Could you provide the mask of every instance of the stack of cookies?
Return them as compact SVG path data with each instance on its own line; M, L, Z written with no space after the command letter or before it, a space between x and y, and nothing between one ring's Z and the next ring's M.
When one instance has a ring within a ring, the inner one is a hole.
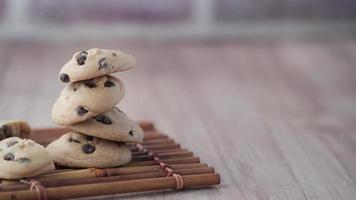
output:
M56 124L70 128L71 132L65 134L47 146L48 151L57 165L61 166L82 168L93 167L97 167L101 168L118 166L128 163L131 159L131 152L126 143L142 142L143 138L143 132L138 123L130 119L125 113L115 106L121 101L125 94L125 88L122 82L117 78L109 74L130 69L134 66L136 62L133 56L121 51L94 48L86 51L82 51L75 53L70 61L64 65L60 72L60 80L67 83L53 107L52 112L52 118Z

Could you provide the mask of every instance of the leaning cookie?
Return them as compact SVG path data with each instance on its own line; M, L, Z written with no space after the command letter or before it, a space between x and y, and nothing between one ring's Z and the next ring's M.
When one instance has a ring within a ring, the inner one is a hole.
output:
M73 82L90 79L96 77L130 69L135 66L136 62L135 58L131 55L117 50L113 50L93 48L89 50L76 52L73 56L62 68L60 72L60 80L64 82Z
M0 140L2 140L6 138L13 137L28 138L30 134L31 130L30 126L27 122L20 120L15 120L11 121L0 121Z
M79 133L74 132L70 132L63 135L58 139L51 143L46 148L51 155L57 165L62 166L78 168L86 168L93 167L100 168L113 167L123 165L128 163L131 159L131 152L129 147L122 143L115 142L84 135Z
M68 128L72 129L72 130L96 137L102 138L115 141L128 142L134 142L141 143L143 140L144 134L142 129L137 122L132 120L122 111L115 107L115 108L108 112L97 116L93 118L77 124L69 125Z
M67 125L80 122L98 115L101 113L110 111L114 106L120 102L123 97L125 93L125 88L122 82L118 79L112 76L103 76L84 81L77 82L69 84L63 89L60 96L55 103L52 109L52 118L54 122L60 125Z
M31 140L23 139L16 137L12 137L1 141L0 144L0 179L19 179L27 177L32 177L47 173L53 171L55 168L52 159L49 154L44 147L36 143Z

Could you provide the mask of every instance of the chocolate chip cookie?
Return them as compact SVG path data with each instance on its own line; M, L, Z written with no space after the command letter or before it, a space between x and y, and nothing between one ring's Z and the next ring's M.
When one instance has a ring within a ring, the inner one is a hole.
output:
M0 179L19 179L27 177L32 177L47 173L54 170L54 165L52 159L49 154L44 147L36 143L31 140L23 139L16 137L12 137L5 139L0 142Z
M89 50L76 52L73 56L62 68L59 75L60 80L64 82L73 82L90 79L101 76L106 75L113 73L130 69L136 65L136 60L132 55L116 50L102 49L94 48Z
M107 75L88 80L71 83L66 86L62 91L59 97L55 103L52 109L52 118L54 122L60 125L68 125L80 122L89 119L98 115L102 113L110 111L114 106L120 102L123 97L125 93L125 88L122 82L118 79L112 76Z
M100 168L113 167L123 165L127 163L131 160L131 152L129 147L122 143L115 142L101 139L94 137L74 132L70 132L63 135L58 139L51 143L46 148L54 160L57 165L78 168L86 168L93 167Z
M2 140L6 138L13 137L28 138L30 134L31 130L30 126L27 122L20 120L15 120L11 121L0 121L0 140Z
M67 126L71 129L78 132L85 133L85 134L97 137L115 141L128 142L135 142L139 143L142 142L144 134L143 131L137 122L132 120L122 111L116 107L108 112L99 115L83 122Z

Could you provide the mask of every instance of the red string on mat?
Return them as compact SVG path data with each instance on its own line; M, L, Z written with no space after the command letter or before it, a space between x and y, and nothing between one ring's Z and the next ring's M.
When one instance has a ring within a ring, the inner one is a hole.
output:
M34 179L27 180L21 179L20 182L30 185L30 190L31 190L35 189L37 193L38 200L48 200L48 197L46 188L38 181Z
M141 145L141 144L136 143L134 144L138 149L138 150L149 156L152 159L159 165L161 170L166 172L166 176L169 177L174 177L175 179L176 186L176 190L180 190L183 189L184 185L183 179L181 175L174 172L174 169L166 163L159 158L156 153L153 152L148 150L148 149Z

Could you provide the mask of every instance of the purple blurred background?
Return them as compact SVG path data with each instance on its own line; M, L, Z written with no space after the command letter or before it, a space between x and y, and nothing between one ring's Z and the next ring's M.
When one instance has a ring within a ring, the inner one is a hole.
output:
M100 1L90 0L0 0L0 39L46 39L51 40L97 38L137 37L142 38L214 38L243 36L247 37L264 36L274 37L295 36L328 36L340 35L351 36L355 35L356 1L350 0L262 0L148 0L104 0Z
M137 67L125 72L115 74L126 86L125 98L117 105L134 120L152 120L159 129L166 133L216 169L223 179L221 186L204 190L187 190L175 193L146 193L135 196L128 195L125 199L137 197L141 199L282 199L294 200L307 199L323 200L327 199L348 200L356 198L356 39L356 0L0 0L0 120L23 119L30 122L33 127L55 126L50 117L53 104L65 85L58 80L59 69L72 57L74 52L95 47L113 49L121 49L134 55L138 62Z

